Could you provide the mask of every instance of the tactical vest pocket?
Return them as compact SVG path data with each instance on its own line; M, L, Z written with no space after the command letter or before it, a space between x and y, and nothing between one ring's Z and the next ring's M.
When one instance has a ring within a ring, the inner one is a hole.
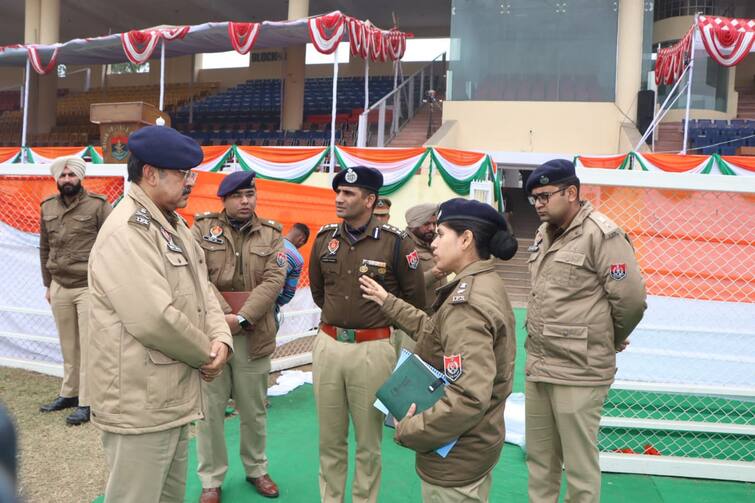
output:
M550 364L563 367L586 367L588 364L588 328L583 326L573 326L550 324L545 324L543 328L544 357L546 364Z

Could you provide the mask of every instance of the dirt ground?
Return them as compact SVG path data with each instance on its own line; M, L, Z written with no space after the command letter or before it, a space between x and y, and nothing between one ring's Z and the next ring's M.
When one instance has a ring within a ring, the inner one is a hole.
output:
M60 379L29 371L0 367L0 399L9 410L14 419L19 440L19 456L20 472L19 476L20 494L26 503L48 503L52 501L63 503L88 503L103 493L108 474L101 445L99 430L89 423L81 426L68 426L64 419L73 409L43 414L39 412L39 406L55 398L60 389ZM279 373L272 373L270 377L270 384L275 383ZM300 370L311 370L311 366L304 366Z

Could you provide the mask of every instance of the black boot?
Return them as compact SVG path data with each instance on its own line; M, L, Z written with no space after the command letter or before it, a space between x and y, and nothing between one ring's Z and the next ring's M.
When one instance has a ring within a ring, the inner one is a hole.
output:
M70 425L80 425L90 421L90 407L80 407L82 406L76 408L74 412L66 418L66 423Z
M49 404L46 404L40 407L40 412L49 412L56 411L78 406L78 397L63 397L59 396Z

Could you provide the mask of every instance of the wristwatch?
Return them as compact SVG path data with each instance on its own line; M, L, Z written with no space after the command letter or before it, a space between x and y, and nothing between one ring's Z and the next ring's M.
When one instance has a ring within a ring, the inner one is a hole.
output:
M237 314L236 316L239 324L241 328L247 330L251 328L252 324L241 315Z

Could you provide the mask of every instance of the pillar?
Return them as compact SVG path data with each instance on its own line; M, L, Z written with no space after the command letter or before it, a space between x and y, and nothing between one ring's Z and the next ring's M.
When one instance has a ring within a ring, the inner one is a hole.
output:
M617 53L617 64L615 94L615 102L618 108L634 121L636 117L637 103L637 97L641 84L644 2L633 0L620 0L618 16ZM622 117L622 122L628 120Z
M55 126L56 120L57 85L57 73L55 69L45 76L38 75L32 68L30 75L29 95L28 128L30 134L48 133ZM60 0L25 0L25 43L44 44L51 44L59 41L60 13Z
M296 130L301 129L303 121L305 76L305 60L306 48L303 44L299 46L290 46L285 49L286 58L283 66L284 74L283 111L281 121L281 129L288 130ZM292 20L304 18L309 15L309 0L289 0L288 19Z

